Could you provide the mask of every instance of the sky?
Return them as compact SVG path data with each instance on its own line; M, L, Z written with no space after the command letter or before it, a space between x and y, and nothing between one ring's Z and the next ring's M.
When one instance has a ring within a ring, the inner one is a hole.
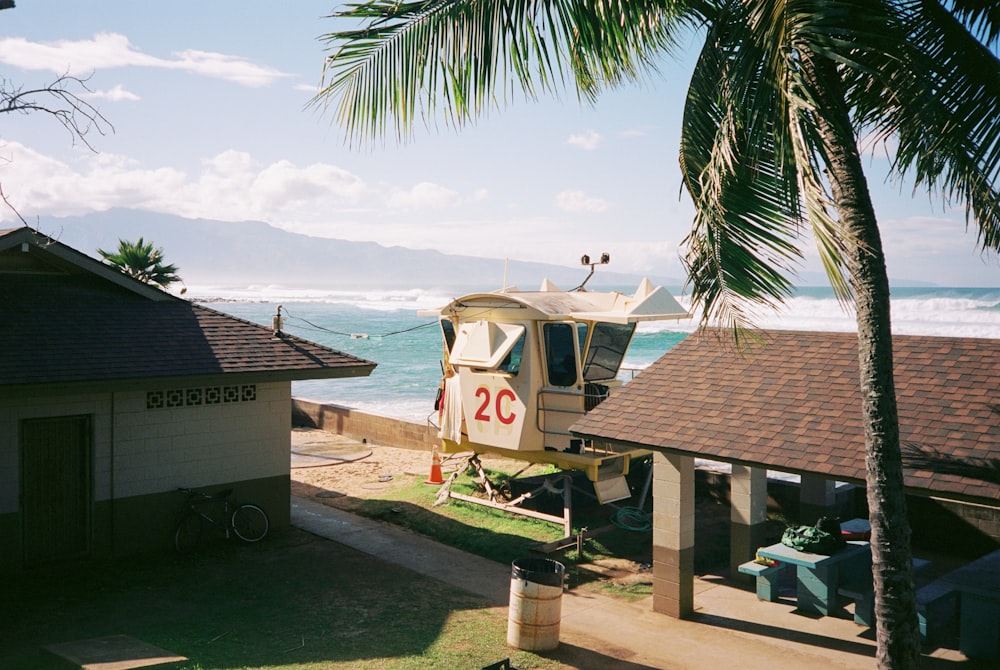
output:
M309 105L320 84L325 53L321 35L345 27L329 17L340 3L301 0L287 3L178 0L170 3L18 0L16 8L0 12L0 71L7 85L34 89L66 73L87 78L87 98L114 128L88 134L89 149L47 114L5 114L0 120L0 185L10 204L32 225L46 231L57 227L57 218L120 207L225 221L261 221L297 233L469 255L576 265L582 255L611 254L611 270L683 278L681 242L691 227L694 209L682 189L677 157L682 103L698 42L683 45L676 59L664 60L658 77L603 94L594 105L581 104L571 88L557 98L514 102L458 131L433 120L404 145L391 138L361 147L349 145L331 110ZM1000 263L977 252L975 232L966 230L963 207L946 208L906 185L885 183L886 155L874 154L866 158L891 278L954 286L1000 287ZM803 272L820 272L811 243L807 242ZM0 225L19 221L9 208L0 206Z

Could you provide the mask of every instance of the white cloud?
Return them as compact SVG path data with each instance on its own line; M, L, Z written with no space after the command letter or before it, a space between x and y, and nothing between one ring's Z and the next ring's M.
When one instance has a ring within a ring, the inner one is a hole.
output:
M975 235L966 229L960 214L952 216L917 216L886 220L879 223L884 246L897 250L902 250L908 255L933 255L945 252L970 249L975 239Z
M498 218L483 216L432 220L415 227L411 222L396 222L379 231L393 244L413 248L434 249L447 253L550 263L571 264L578 262L579 254L576 246L566 247L572 231L567 231L564 222L537 216ZM497 283L500 284L502 267L498 265Z
M880 224L888 269L890 277L934 282L944 286L1000 286L1000 265L996 254L984 254L977 248L977 239L974 224L967 232L962 212L937 216L917 216L886 220Z
M646 136L648 134L645 126L641 128L631 128L620 131L616 134L620 137L624 138L629 139Z
M290 76L273 69L256 65L240 57L217 53L194 50L187 50L176 54L180 60L167 62L163 67L185 70L206 76L227 80L249 87L256 87L267 86L279 78Z
M249 153L235 150L228 150L210 158L201 160L202 164L208 172L225 177L237 174L248 174L252 172L256 169L256 164L252 157Z
M127 90L122 85L117 85L111 89L94 91L84 96L88 98L105 99L113 102L126 101L134 102L140 100L139 96Z
M248 220L261 220L292 227L335 217L342 211L355 209L368 190L363 180L349 172L333 165L318 163L300 167L289 161L282 160L266 165L256 162L249 153L229 150L203 162L205 170L187 189L194 194L190 201L178 203L185 215L231 221Z
M685 277L685 271L681 263L678 243L669 241L660 242L613 242L613 246L605 250L612 249L610 270L639 273L658 276L665 276L679 279Z
M456 204L459 200L459 195L456 191L428 182L422 182L407 190L394 189L389 196L387 203L390 207L398 209L424 209L428 208L439 209L450 207Z
M203 160L197 174L169 168L150 168L120 155L81 153L78 162L69 163L53 159L12 141L3 148L10 162L0 166L0 180L14 205L30 222L50 216L63 216L123 207L168 213L189 218L202 218L225 221L259 220L296 232L350 239L371 239L382 243L429 247L446 235L450 224L422 219L416 227L414 215L401 222L398 216L386 216L401 209L434 211L451 208L468 201L482 200L489 194L482 188L463 198L461 193L427 181L406 189L370 185L354 173L332 164L317 163L301 166L285 159L264 164L245 151L229 150ZM13 213L0 210L0 223L14 221ZM526 225L523 232L530 234L534 227ZM462 228L468 234L476 229ZM470 253L468 246L460 251Z
M59 74L69 72L83 76L96 69L134 65L143 66L157 66L159 60L136 51L125 35L110 33L99 33L92 40L35 42L19 37L0 39L0 62L28 70L49 70Z
M315 202L334 197L342 203L355 204L360 200L366 189L364 182L359 178L345 170L331 165L318 163L299 168L286 159L272 164L261 170L254 180L254 189L256 196L268 202L290 204Z
M42 215L67 215L118 207L127 207L165 212L195 218L200 217L226 221L263 220L278 224L329 218L344 210L356 209L366 196L368 188L362 179L339 167L318 163L302 167L285 160L265 165L257 163L247 152L228 151L203 161L201 173L193 175L171 168L147 168L133 160L111 154L85 154L76 165L58 161L12 141L3 148L9 162L0 169L0 179L12 203L26 218ZM12 220L12 213L0 211L0 221Z
M601 135L593 130L587 130L580 134L572 134L567 140L567 144L589 151L596 150L602 141Z
M680 279L685 275L679 259L677 241L620 241L620 230L610 226L585 227L578 221L532 215L523 217L489 218L455 218L416 226L406 223L393 223L391 238L393 244L414 248L432 248L447 253L473 255L557 264L569 267L579 267L581 255L585 253L596 259L605 251L611 255L611 264L597 272L621 272ZM586 275L586 270L581 270L580 280ZM389 233L388 229L378 231L384 235ZM530 290L536 286L521 286Z
M564 190L556 195L555 204L558 209L568 212L575 213L599 213L608 210L610 206L606 200L599 198L586 195L584 192L577 190Z
M973 228L966 230L962 211L934 216L916 216L880 219L879 227L890 280L908 280L934 283L943 286L1000 286L1000 268L995 255L983 256L976 247L976 235ZM801 245L804 255L802 271L815 274L818 280L825 284L823 269L811 234L806 234Z
M10 160L0 174L11 203L30 222L39 216L77 214L114 207L142 207L162 211L164 206L169 204L183 186L186 178L182 172L171 168L145 169L123 157L106 154L88 156L83 170L79 171L69 164L47 157L17 143L10 143L4 148ZM0 210L0 220L12 220L12 213Z
M257 65L241 57L198 50L189 50L178 52L168 59L148 55L135 47L126 36L115 33L98 33L90 40L34 42L18 37L0 39L0 62L27 70L49 70L61 75L67 73L85 77L96 70L131 66L179 70L234 82L249 87L267 86L279 79L290 76L272 68Z

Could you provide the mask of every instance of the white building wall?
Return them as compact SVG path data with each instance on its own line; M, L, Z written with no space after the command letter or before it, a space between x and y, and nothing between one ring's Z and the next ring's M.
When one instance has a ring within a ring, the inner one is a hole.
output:
M198 488L217 484L290 474L290 420L291 390L290 383L254 384L255 400L207 405L152 409L148 407L148 392L116 395L115 450L115 497L119 498L174 490L179 487Z
M242 384L238 388L252 387L254 399L189 406L150 408L150 391L0 398L0 514L19 512L19 425L23 419L81 415L92 416L94 497L96 501L170 491L179 487L197 487L290 474L290 382Z

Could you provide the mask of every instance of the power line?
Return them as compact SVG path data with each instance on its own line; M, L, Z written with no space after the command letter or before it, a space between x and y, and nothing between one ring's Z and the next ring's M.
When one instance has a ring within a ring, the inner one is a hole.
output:
M294 316L285 308L286 319L308 324L311 329L349 338L356 339L384 338L410 332L437 325L434 321L416 325L411 327L399 330L385 333L372 335L367 333L349 333L328 328L321 326L301 317Z

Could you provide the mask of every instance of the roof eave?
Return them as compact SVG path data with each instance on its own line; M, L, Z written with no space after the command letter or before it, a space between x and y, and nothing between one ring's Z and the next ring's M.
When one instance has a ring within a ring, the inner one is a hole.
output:
M146 390L150 388L181 387L211 384L272 383L327 379L352 378L369 376L376 366L375 362L327 368L283 370L274 370L163 376L150 376L97 380L84 380L18 384L0 384L0 397L34 396L48 394L102 393Z

